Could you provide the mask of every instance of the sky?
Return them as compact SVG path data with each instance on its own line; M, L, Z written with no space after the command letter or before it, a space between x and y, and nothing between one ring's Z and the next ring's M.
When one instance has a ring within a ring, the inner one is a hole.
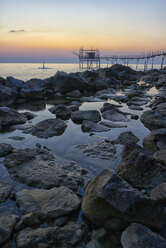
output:
M127 54L132 53L137 53L162 50L166 50L166 0L0 0L0 62L40 62L44 60L48 62L74 62L76 59L71 52L78 49L83 46L85 48L97 48L105 55L123 53Z

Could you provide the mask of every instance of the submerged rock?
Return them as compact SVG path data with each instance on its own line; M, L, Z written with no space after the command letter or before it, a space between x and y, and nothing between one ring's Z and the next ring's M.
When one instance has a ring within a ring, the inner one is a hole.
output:
M158 234L151 231L150 229L143 225L137 223L133 223L123 231L121 238L121 243L123 247L124 248L134 248L132 247L139 248L153 248L151 247L158 248L165 248L166 246L166 239L165 239Z
M82 123L81 128L83 132L103 132L108 131L111 129L103 125L101 125L98 123L92 122L94 121L84 120Z
M5 182L0 181L0 203L5 202L8 198L10 194L13 189L13 186Z
M55 163L53 154L46 149L32 149L26 148L28 149L21 149L15 150L12 154L7 156L4 161L5 166L7 167L12 178L17 181L28 184L30 186L35 186L39 188L44 188L49 189L53 187L63 186L67 186L73 190L77 190L78 186L83 184L83 172L82 168L75 163L71 162L64 164L59 164Z
M145 196L141 193L132 187L117 174L113 170L107 169L91 180L86 189L84 197L82 204L82 210L85 215L93 222L98 225L105 226L108 221L111 221L111 218L115 217L119 218L128 222L138 222L154 228L161 228L163 224L164 208L160 203L153 200Z
M12 214L10 215L0 216L0 245L4 244L7 241L12 237L14 230L14 228L19 218L18 216Z
M95 110L79 110L74 112L73 112L71 116L72 121L76 123L81 123L85 120L87 120L92 121L97 123L98 122L102 119L101 118L99 111Z
M16 193L16 202L20 208L22 213L24 214L31 213L37 213L38 217L39 215L41 219L54 219L57 217L67 215L71 213L72 212L77 210L80 204L80 200L76 194L71 190L63 186L57 188L53 188L49 190L43 189L25 189Z
M27 118L22 114L11 108L5 107L0 107L0 122L1 126L6 127L6 126L10 126L12 125L25 123L27 120Z
M106 141L92 143L90 144L84 144L78 145L75 147L79 149L87 156L89 156L93 158L107 159L107 160L111 159L115 159L116 157L116 149L111 143L109 140L104 140Z
M66 123L59 119L47 119L38 123L34 126L31 128L24 131L24 133L29 133L33 135L39 137L37 138L42 138L46 139L50 137L62 135L64 132L67 126Z

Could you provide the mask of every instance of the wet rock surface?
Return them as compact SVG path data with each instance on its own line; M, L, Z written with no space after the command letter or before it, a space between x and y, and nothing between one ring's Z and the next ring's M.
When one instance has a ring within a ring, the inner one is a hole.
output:
M69 162L65 164L60 164L55 162L54 156L48 150L44 149L32 149L26 148L28 149L21 149L17 150L10 155L7 156L4 161L5 166L8 168L10 174L13 179L22 183L25 183L31 186L35 186L39 188L43 188L50 189L50 188L64 185L76 191L79 185L83 184L83 172L82 168L77 165L77 164L73 162Z
M10 144L2 143L0 145L0 157L3 157L11 153L12 153L13 149L13 148Z
M125 145L127 140L127 142L130 142L137 143L139 141L138 137L137 137L130 131L125 131L127 132L122 132L118 137L116 140L112 141L112 144L120 144Z
M107 120L118 122L129 122L130 120L124 113L117 111L119 110L114 109L113 110L109 110L105 111L102 113L102 117Z
M25 133L29 133L33 135L38 137L39 138L45 138L45 139L50 137L62 135L64 132L67 126L66 123L59 119L47 119L38 123L33 127L23 132Z
M0 182L0 203L5 202L6 201L10 194L13 189L12 185L9 184L5 182L1 181Z
M122 247L125 248L134 248L132 247L138 248L142 248L144 247L149 248L153 247L158 248L162 248L166 247L166 240L158 234L151 231L150 229L143 225L136 223L132 223L122 234L121 239Z
M95 110L87 110L83 111L79 110L74 112L73 112L71 116L72 121L76 123L81 123L85 120L87 120L92 121L97 123L98 122L102 119L101 118L99 111Z
M99 124L92 121L84 120L82 123L81 128L83 132L103 132L108 131L111 129L103 125L100 125L100 122Z

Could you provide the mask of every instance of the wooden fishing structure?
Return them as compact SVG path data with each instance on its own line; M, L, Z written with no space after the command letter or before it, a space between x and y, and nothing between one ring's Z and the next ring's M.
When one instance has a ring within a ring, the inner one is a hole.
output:
M83 47L79 49L79 52L73 51L72 53L77 56L78 56L79 60L79 68L82 69L93 69L100 68L101 62L102 61L106 61L107 66L108 68L109 63L113 64L117 63L126 65L128 66L131 62L135 61L136 67L136 71L138 68L138 64L142 61L144 65L144 70L147 70L150 63L151 61L151 69L155 68L154 67L154 61L155 57L161 57L161 68L165 67L164 66L164 60L166 56L166 50L153 52L146 53L148 54L143 53L139 55L117 55L101 56L99 49L84 49Z

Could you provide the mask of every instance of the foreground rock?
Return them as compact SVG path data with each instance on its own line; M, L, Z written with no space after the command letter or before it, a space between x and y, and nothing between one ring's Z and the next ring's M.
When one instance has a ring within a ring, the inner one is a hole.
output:
M71 116L72 121L76 123L81 123L85 120L87 120L92 121L97 123L98 122L102 119L101 118L99 111L95 110L85 110L83 111L79 110L74 112L73 112Z
M0 181L0 203L1 203L6 201L10 194L13 189L12 185L9 184L5 182Z
M163 183L158 185L153 189L152 189L150 193L150 197L155 200L159 200L162 201L165 206L166 206L166 183Z
M165 147L166 145L166 128L160 128L162 129L157 129L152 131L150 134L145 137L143 141L143 145L145 149L152 150L154 152L159 150L160 149Z
M71 213L72 212L77 210L80 204L80 200L76 194L71 190L65 187L61 187L57 188L53 188L49 190L41 189L33 189L29 190L25 189L16 193L16 202L19 206L23 214L32 213L37 213L38 217L39 215L41 219L54 219L57 217L67 215Z
M140 118L143 124L151 130L152 130L160 128L165 128L166 126L166 110L164 109L160 109L162 110L152 110L146 111L142 114Z
M0 84L0 106L8 106L12 104L17 100L18 96L17 92L14 92L16 91L8 87L4 86Z
M79 244L83 238L85 233L85 227L80 224L71 224L63 227L57 228L59 227L36 228L38 229L26 228L24 229L18 233L16 239L17 247L20 248L30 248L28 247L34 248L38 248L59 247L63 248L72 247L77 247L77 244Z
M5 216L1 216L0 219L0 245L4 244L7 241L12 237L15 225L17 222L19 218L18 216L14 215L7 215Z
M17 124L22 124L26 122L27 120L27 118L22 114L21 114L15 110L11 108L5 107L0 107L0 125L3 127L9 126Z
M83 184L83 171L75 162L71 162L64 164L59 164L55 163L54 156L48 150L44 149L32 149L26 148L28 149L21 149L15 150L12 154L7 156L4 161L5 166L7 167L12 178L17 181L28 184L30 186L34 186L40 188L44 188L49 189L53 187L63 186L67 186L73 190L77 190L78 186Z
M6 80L6 86L11 88L19 92L21 89L24 83L24 81L17 79L16 79L12 77L7 77Z
M92 121L84 120L82 123L81 128L83 132L103 132L108 131L111 129L103 125L101 125Z
M90 144L81 144L76 146L76 148L80 149L86 156L89 156L93 158L107 159L107 160L111 159L115 159L116 157L116 149L111 143L109 140L104 140L106 141L92 143Z
M24 133L29 133L39 138L44 138L46 139L50 137L62 135L64 132L67 126L66 123L59 119L47 119L38 123L33 127L29 129L24 131Z
M96 177L88 184L83 201L82 206L83 213L94 223L102 226L106 226L110 222L113 217L119 218L128 222L138 222L154 228L161 228L163 224L163 216L164 210L162 205L158 202L146 197L141 193L132 187L117 174L113 171L109 169L105 170Z
M139 248L153 248L151 247L158 248L165 248L166 246L166 240L158 234L151 231L150 229L143 225L137 223L133 223L124 231L123 232L121 238L121 243L123 247L124 248L134 248L132 247Z

